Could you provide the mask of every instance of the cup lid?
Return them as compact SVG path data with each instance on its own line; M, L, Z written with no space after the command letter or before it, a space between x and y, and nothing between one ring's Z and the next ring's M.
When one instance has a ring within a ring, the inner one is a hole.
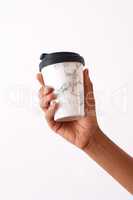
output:
M77 53L71 52L56 52L52 53L48 53L50 54L45 53L41 54L40 59L41 61L39 65L39 70L41 73L42 68L47 66L50 65L58 63L67 62L79 62L84 65L85 65L85 63L84 58Z

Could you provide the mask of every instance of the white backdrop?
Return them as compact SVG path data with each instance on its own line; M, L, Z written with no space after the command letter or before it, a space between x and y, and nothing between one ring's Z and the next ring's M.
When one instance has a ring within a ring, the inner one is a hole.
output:
M60 200L79 200L88 199L95 200L99 199L104 200L110 200L115 199L128 200L132 198L127 191L123 188L110 176L85 154L52 132L47 125L44 119L43 114L38 105L38 101L37 94L39 86L35 78L38 70L39 57L42 52L65 51L74 51L80 53L86 59L86 65L89 69L91 78L93 82L96 99L98 117L99 123L105 133L128 153L133 154L132 143L133 139L132 106L133 91L132 90L133 80L132 76L133 72L133 0L127 0L56 0L24 0L20 1L16 0L1 0L0 3L0 106L0 125L1 129L0 134L0 200L51 200L55 199Z

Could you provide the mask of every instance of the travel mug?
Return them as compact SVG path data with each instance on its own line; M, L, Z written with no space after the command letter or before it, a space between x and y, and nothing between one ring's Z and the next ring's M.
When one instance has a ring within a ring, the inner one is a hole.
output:
M78 119L84 116L85 115L84 108L84 94L83 73L83 67L85 64L84 58L79 55L79 54L72 52L55 52L53 53L48 53L50 54L43 53L40 58L41 61L39 65L39 70L42 74L44 76L44 80L45 84L54 88L55 89L54 91L57 96L56 102L57 101L59 102L59 106L55 113L54 118L55 121L70 121Z

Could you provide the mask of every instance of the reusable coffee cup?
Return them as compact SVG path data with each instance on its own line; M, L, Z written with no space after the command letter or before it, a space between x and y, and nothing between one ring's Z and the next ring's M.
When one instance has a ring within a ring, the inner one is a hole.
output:
M59 102L59 106L55 113L54 118L55 121L70 121L75 120L80 118L85 115L84 108L84 95L83 74L83 67L85 64L84 58L79 55L79 54L71 52L54 52L56 53L51 53L47 54L43 53L40 57L41 63L40 61L39 67L39 71L43 74L44 78L45 85L51 86L55 89L54 92L57 96L57 97L56 101Z

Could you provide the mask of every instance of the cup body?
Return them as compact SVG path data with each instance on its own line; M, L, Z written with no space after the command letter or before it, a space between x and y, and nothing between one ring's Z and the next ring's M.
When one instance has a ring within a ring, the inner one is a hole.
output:
M57 102L59 102L59 106L55 113L54 118L55 121L72 121L84 116L84 95L83 74L83 64L79 62L63 62L59 63L53 64L47 66L47 67L42 68L41 72L44 77L45 84L54 88L55 90L55 94L57 94Z

